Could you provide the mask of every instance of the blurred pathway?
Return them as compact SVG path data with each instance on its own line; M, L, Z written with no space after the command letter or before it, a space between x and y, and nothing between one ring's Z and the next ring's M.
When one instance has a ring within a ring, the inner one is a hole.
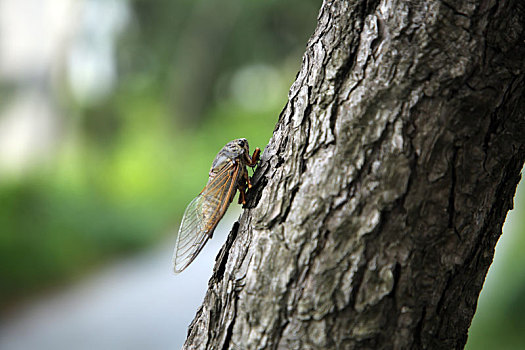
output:
M112 265L97 274L65 290L30 303L0 323L0 350L26 350L30 349L49 350L73 349L78 350L117 350L121 349L132 350L180 349L186 337L187 328L203 300L208 281L211 275L217 253L224 242L233 222L238 216L236 212L221 222L214 235L197 259L181 274L175 276L171 271L171 258L174 238L157 249Z

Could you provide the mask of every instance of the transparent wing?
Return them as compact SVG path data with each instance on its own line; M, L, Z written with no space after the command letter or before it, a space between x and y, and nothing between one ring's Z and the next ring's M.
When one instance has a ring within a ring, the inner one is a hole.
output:
M200 252L212 234L217 224L224 214L229 204L234 193L240 167L236 163L232 162L226 164L216 175L210 176L208 183L201 193L189 204L185 211L177 237L173 258L173 267L175 273L180 273L191 263Z

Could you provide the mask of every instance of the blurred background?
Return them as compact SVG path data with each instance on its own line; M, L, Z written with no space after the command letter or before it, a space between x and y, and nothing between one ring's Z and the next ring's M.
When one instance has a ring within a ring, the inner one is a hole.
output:
M176 230L185 206L204 186L212 159L225 143L240 136L248 139L252 148L266 146L287 96L287 92L299 68L306 42L314 29L321 0L180 0L176 1L116 0L0 0L0 273L0 349L170 349L182 346L188 326L203 299L215 257L240 209L233 205L199 258L181 276L171 274L171 256ZM525 344L525 253L525 221L525 189L520 190L496 253L469 337L468 349L519 349Z

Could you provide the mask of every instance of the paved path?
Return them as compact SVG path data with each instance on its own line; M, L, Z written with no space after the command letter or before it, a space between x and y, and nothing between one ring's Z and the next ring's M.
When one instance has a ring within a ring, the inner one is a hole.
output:
M133 350L180 349L186 337L187 328L203 300L208 281L211 275L215 259L237 215L230 216L222 221L214 235L197 259L182 274L174 275L171 271L171 258L174 238L157 249L115 264L104 269L97 274L67 289L31 302L0 323L0 349L5 350L59 350L63 349L74 350Z

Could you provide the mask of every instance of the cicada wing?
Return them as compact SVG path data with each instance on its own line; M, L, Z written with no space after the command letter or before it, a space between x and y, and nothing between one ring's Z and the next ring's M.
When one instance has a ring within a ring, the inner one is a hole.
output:
M224 214L230 202L230 200L234 192L239 172L239 166L233 162L225 166L216 174L210 177L208 183L201 193L188 206L185 211L177 237L173 258L173 267L175 273L180 273L195 259L211 236L217 224Z
M203 206L204 198L200 194L189 204L185 211L176 240L173 258L173 267L175 273L180 273L191 263L202 249L209 238L209 237L205 230L204 211Z
M222 167L221 167L217 173L211 176L206 186L201 193L201 194L205 199L206 220L208 224L207 228L211 231L213 230L226 211L231 201L231 197L234 195L239 174L240 166L235 162L229 162Z

